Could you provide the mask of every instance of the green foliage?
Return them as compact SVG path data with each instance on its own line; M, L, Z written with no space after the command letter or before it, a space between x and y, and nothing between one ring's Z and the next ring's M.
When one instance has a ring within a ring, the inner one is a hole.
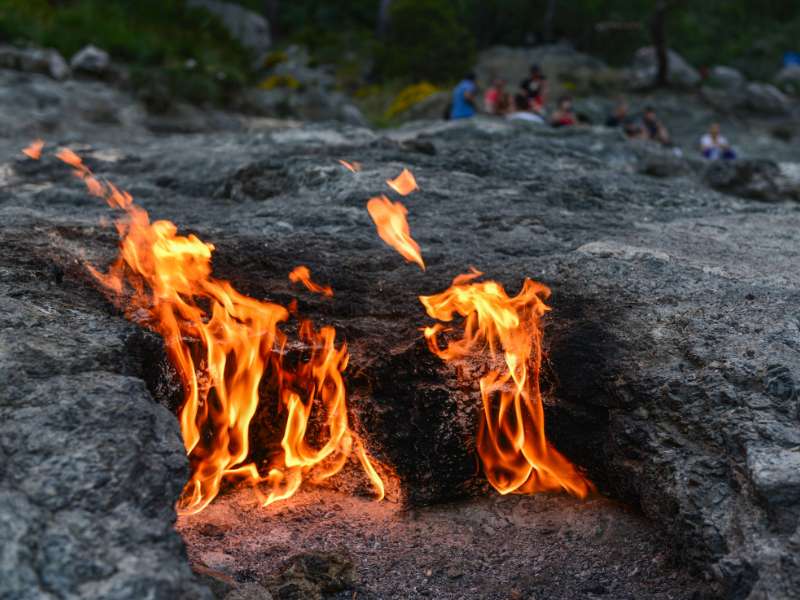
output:
M166 85L168 92L195 101L220 101L232 90L242 85L249 77L249 56L228 34L216 18L205 11L187 8L183 0L77 0L55 3L39 0L4 0L0 5L0 38L14 42L32 43L57 49L68 58L87 44L91 43L109 52L115 60L131 65L144 86L155 69L159 69L160 84Z
M378 67L383 77L397 77L415 80L424 79L439 82L456 80L472 68L475 54L475 45L473 36L459 20L450 0L394 0L391 9L391 26L388 36L377 57Z
M424 100L430 96L440 91L436 86L424 80L423 82L407 86L400 91L385 112L385 118L390 120L395 118L403 113L416 104Z
M281 75L275 74L269 76L259 83L259 88L266 90L270 90L278 88L284 88L296 90L300 88L301 86L300 82L295 78L290 75Z

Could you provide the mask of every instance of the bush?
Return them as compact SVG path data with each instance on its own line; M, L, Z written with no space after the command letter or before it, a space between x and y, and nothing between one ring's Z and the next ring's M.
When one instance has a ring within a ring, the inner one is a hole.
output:
M128 63L142 80L142 73L161 70L170 93L195 101L220 101L250 77L249 57L245 50L232 38L217 19L206 11L186 8L184 0L76 0L60 3L43 0L0 0L0 39L16 43L27 43L56 48L68 59L85 45L91 43L109 52L114 60Z
M391 27L384 45L378 52L378 70L382 76L389 78L395 77L410 80L427 80L437 82L447 82L457 80L472 67L475 54L475 44L471 34L459 21L450 0L394 0L391 11Z
M413 106L439 91L439 88L427 82L420 83L411 85L406 87L398 94L385 112L385 119L392 119L405 112Z

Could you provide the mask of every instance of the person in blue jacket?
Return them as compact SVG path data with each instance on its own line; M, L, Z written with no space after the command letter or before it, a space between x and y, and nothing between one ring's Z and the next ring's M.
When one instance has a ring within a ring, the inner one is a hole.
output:
M477 88L476 79L474 73L468 73L460 83L453 89L450 117L452 119L459 119L472 117L476 114Z

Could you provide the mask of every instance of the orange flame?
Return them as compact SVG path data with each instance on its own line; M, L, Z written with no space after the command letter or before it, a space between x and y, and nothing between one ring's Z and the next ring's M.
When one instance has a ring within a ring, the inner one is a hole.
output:
M26 155L30 158L34 160L39 160L41 156L42 149L44 145L44 140L38 139L33 141L29 146L22 150L22 153Z
M397 251L409 262L415 262L425 271L425 265L421 256L419 246L410 235L410 231L406 216L408 212L405 206L399 202L393 203L385 196L370 198L367 204L367 209L377 228L378 233L382 240Z
M214 247L193 235L179 236L175 225L168 221L150 222L147 212L133 203L130 195L96 178L74 152L64 148L57 156L72 166L92 194L102 196L110 206L126 210L126 218L116 221L121 240L119 255L106 274L89 267L91 274L105 287L128 318L162 334L168 354L184 383L185 397L180 413L181 431L193 471L180 501L183 511L199 512L214 499L224 477L246 480L267 490L266 497L256 488L264 505L292 496L304 480L321 481L339 472L354 452L381 500L385 488L359 437L349 428L343 374L349 357L345 343L336 348L336 332L331 326L315 330L309 321L300 321L299 336L303 359L291 367L284 363L288 339L278 326L289 318L289 312L280 305L247 297L235 291L228 282L211 277L211 255ZM249 458L250 426L265 390L273 390L279 413L287 413L281 451L272 457L265 476ZM320 449L311 445L306 434L311 421L325 434Z
M445 361L468 359L481 361L486 372L479 380L484 414L477 436L478 453L488 480L501 494L564 490L583 499L595 487L565 458L547 443L544 430L544 415L539 383L542 354L542 332L540 319L550 308L543 303L551 291L545 286L526 278L518 296L509 297L502 286L494 281L473 282L482 274L473 269L471 273L455 278L451 287L436 296L419 296L429 316L442 322L452 322L456 314L464 318L462 338L451 341L445 348L439 345L439 336L444 331L453 331L439 323L425 329L424 333L430 350Z
M387 184L398 193L404 196L408 195L414 191L419 189L413 174L405 167L398 177L386 181Z
M351 163L347 161L340 159L338 162L347 169L354 173L361 171L361 164L358 162L353 162Z
M333 297L333 291L331 287L317 284L311 280L310 270L305 266L300 265L294 268L289 275L289 280L295 283L302 283L309 291L322 294L328 297Z

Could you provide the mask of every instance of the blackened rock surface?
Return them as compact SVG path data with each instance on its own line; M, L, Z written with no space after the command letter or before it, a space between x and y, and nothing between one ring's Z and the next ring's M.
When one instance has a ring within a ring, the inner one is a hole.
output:
M363 129L321 125L264 133L142 139L81 150L96 170L130 192L157 218L168 218L216 245L215 270L245 293L285 303L297 296L301 313L336 326L351 348L350 374L360 431L380 458L406 460L399 468L406 484L430 502L477 481L461 411L479 402L473 388L459 386L455 372L419 354L420 328L429 323L416 296L446 289L452 278L474 264L515 294L527 275L554 288L546 334L549 356L547 389L548 426L554 445L586 468L603 489L637 504L669 533L677 555L715 580L726 598L791 597L800 577L795 455L800 444L796 383L800 377L800 211L793 201L757 202L713 191L690 175L661 179L633 173L630 147L619 137L591 130L556 132L516 127L500 121L476 120L470 123L419 123L379 135ZM36 168L10 158L1 168L3 237L16 236L17 250L7 257L12 285L28 268L43 298L61 289L47 263L56 263L67 283L77 287L78 257L103 266L114 254L115 234L95 226L108 210L88 196L62 166L44 161ZM94 336L63 351L47 342L11 354L16 385L48 376L55 366L63 376L86 375L126 361L113 352L130 327L107 315L101 345ZM385 182L404 167L413 169L422 190L405 198L412 234L421 245L428 270L408 264L378 238L364 206L369 197L389 192ZM102 315L100 295L86 287L80 293L87 306L36 304L21 296L39 326L22 317L7 326L16 345L29 330L65 345L99 327L93 319L78 319L84 311ZM311 295L287 282L287 274L298 264L307 264L316 280L333 285L333 300ZM412 462L415 451L403 448L403 427L425 427L419 448L435 454ZM270 165L281 186L261 179L256 165ZM30 516L12 521L19 527L38 527L47 517ZM336 162L340 159L361 161L364 170L353 175ZM20 552L36 552L32 542L20 544ZM23 265L29 256L40 256L37 265ZM418 152L412 139L434 151ZM442 476L448 485L430 485Z

